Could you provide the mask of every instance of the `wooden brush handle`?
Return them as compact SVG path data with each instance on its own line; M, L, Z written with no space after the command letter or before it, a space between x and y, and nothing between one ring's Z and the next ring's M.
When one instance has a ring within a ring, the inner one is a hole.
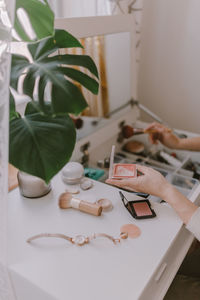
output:
M157 133L158 131L154 129L144 129L144 133L149 133L147 134L153 133Z
M148 133L148 134L152 133L156 133L159 131L153 128L151 129L144 129L144 133ZM170 133L171 131L172 133L172 129L168 128L167 128L166 132Z
M128 125L124 125L122 129L122 133L123 137L128 138L134 135L138 135L148 133L146 134L158 133L158 130L155 128L146 129L144 128L134 128ZM172 131L169 127L166 132L172 132Z
M83 211L84 212L97 216L100 216L102 211L102 206L97 205L99 204L87 202L85 201L81 201L79 205L79 210Z

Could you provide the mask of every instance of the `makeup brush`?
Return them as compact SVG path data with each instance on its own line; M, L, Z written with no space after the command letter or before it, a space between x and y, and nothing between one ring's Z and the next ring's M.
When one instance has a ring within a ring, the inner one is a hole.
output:
M98 205L99 204L87 202L76 198L73 198L72 194L71 194L67 192L62 194L61 194L59 198L59 206L61 209L74 208L84 212L90 214L97 216L100 216L102 211L102 206Z
M152 128L152 129L136 128L134 128L128 125L126 125L122 127L122 134L124 138L128 138L134 135L145 134L155 133L159 132L157 130ZM168 132L171 132L171 129L168 129Z

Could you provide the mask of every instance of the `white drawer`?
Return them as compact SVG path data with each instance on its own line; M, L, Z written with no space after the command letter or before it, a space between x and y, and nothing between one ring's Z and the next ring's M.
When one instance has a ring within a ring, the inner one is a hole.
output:
M187 252L194 238L192 234L183 226L181 229L179 234L174 242L163 259L160 265L157 269L154 275L145 289L139 298L139 300L145 300L154 299L159 300L163 298L167 291L171 283Z

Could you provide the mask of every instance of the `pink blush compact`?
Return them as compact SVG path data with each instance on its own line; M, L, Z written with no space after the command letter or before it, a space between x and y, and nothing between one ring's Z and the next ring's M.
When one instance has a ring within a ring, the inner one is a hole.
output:
M114 166L112 178L132 178L137 177L137 173L136 166L135 164L115 164Z
M126 208L132 216L133 217L136 219L144 219L157 217L155 211L151 208L151 204L148 199L132 201L128 201L125 196L120 190L119 192L120 196L123 203Z
M117 163L119 164L114 164L114 159L115 145L113 145L112 148L110 158L109 176L109 178L118 179L129 178L133 178L137 177L137 172L136 165L134 164L123 164Z

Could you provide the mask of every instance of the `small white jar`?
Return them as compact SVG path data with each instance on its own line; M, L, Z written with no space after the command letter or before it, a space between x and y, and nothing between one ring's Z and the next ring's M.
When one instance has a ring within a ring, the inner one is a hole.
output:
M65 165L65 166L62 170L62 179L64 183L69 184L79 184L84 175L84 169L82 165L80 163L76 162L70 162Z

